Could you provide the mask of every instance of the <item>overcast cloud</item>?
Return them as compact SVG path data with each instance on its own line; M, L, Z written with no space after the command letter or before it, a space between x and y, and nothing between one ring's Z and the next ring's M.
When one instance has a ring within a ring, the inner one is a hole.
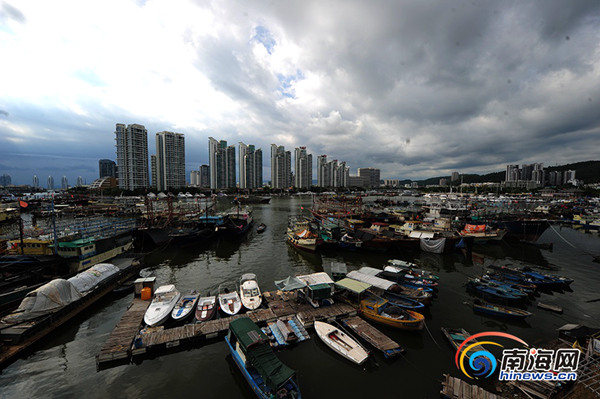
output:
M597 159L600 131L600 2L592 1L375 1L194 1L190 2L146 1L0 1L0 174L9 173L17 184L31 183L31 176L37 173L43 186L50 173L58 183L64 174L72 185L79 174L89 182L96 178L98 158L115 159L114 132L115 123L142 123L149 131L150 154L154 153L154 133L165 130L185 133L187 173L208 161L207 137L256 145L264 150L265 179L270 178L269 147L273 142L288 149L305 145L314 156L326 154L332 159L345 160L355 175L358 167L380 167L382 178L417 179L452 173L484 173L502 170L509 163L543 162L547 165Z

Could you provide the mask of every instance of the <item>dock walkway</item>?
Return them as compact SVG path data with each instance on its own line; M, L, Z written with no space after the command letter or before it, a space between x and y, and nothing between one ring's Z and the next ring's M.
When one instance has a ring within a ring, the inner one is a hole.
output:
M265 293L265 301L267 307L229 317L217 319L200 323L192 323L176 327L145 332L140 330L145 310L150 303L136 298L133 305L127 310L102 348L96 359L98 369L105 369L118 362L139 361L148 356L155 356L202 345L213 339L223 336L227 333L230 322L241 317L248 317L259 325L265 325L278 319L290 319L295 316L306 327L311 327L315 320L325 320L329 321L356 315L356 310L353 306L343 303L339 303L316 309L307 304L299 303L287 293ZM146 303L144 308L141 303Z
M404 349L397 343L377 329L359 317L358 316L355 316L340 320L343 324L348 327L371 345L382 352L386 358L389 358L397 356L404 352Z

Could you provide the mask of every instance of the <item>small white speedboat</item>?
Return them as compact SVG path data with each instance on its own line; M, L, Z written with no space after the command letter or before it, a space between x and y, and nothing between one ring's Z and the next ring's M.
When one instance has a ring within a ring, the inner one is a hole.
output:
M182 296L173 309L171 313L171 317L175 320L183 320L192 314L195 308L199 295L196 291L191 291L189 294Z
M152 327L160 325L166 321L170 316L173 309L177 303L181 295L173 284L159 287L156 291L153 299L144 316L144 320L145 324Z
M251 273L247 273L242 275L240 281L240 285L239 289L241 301L244 307L250 310L255 310L261 305L262 301L262 297L260 289L256 280L256 275Z
M333 350L347 359L359 365L365 362L370 354L357 342L342 331L331 325L325 322L315 321L314 323L314 327L320 339Z
M234 315L238 313L241 309L242 305L240 297L236 290L229 290L228 288L220 286L219 291L218 299L220 308L225 314L230 315Z

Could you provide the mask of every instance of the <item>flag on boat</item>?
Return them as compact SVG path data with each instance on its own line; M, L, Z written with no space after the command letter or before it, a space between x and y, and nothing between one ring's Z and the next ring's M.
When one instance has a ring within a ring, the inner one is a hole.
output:
M19 206L22 208L24 208L28 207L28 203L22 200L19 200Z

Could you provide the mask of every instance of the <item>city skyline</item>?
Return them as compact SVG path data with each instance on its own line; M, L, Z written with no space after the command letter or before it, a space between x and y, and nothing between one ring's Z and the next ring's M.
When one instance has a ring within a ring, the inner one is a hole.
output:
M13 184L32 184L32 176L66 176L71 183L80 176L90 183L97 176L98 159L114 159L114 123L121 121L144 125L150 134L165 131L182 132L186 137L186 175L208 161L207 137L221 137L232 143L249 142L266 150L273 142L291 149L306 145L307 152L344 160L353 168L380 168L382 178L418 180L459 170L463 173L484 173L502 170L508 164L543 163L548 166L597 158L596 149L600 136L600 115L596 112L600 100L599 3L550 1L521 3L403 2L289 2L273 5L250 1L198 2L132 1L71 4L36 2L19 3L8 0L0 4L0 47L7 61L0 66L0 172L12 175ZM270 158L265 157L262 176L269 176Z

